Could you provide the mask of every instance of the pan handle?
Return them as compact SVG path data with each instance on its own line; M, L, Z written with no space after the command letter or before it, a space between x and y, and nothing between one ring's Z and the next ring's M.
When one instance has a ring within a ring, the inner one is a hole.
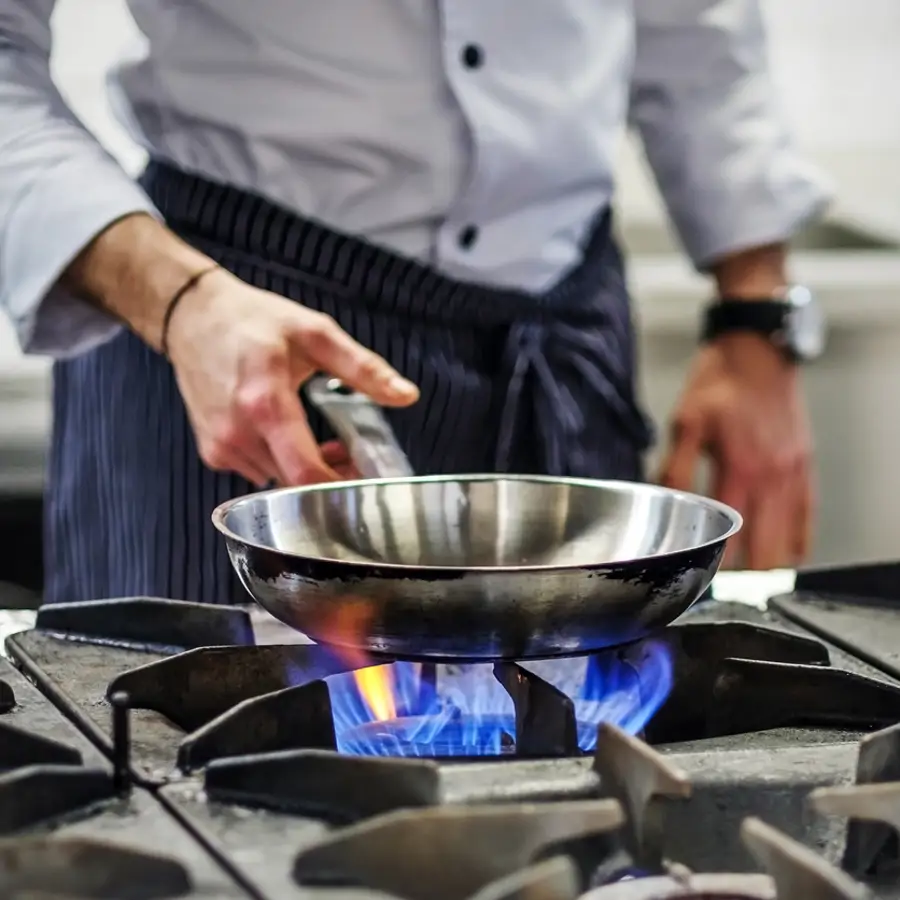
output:
M346 446L352 461L364 478L412 477L414 473L409 461L397 442L390 425L382 410L367 397L345 386L339 379L318 375L308 382L305 390L309 402L321 412L338 437Z

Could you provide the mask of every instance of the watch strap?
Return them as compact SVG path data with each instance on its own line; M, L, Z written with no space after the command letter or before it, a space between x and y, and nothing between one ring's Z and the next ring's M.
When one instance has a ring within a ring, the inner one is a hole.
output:
M791 308L787 302L771 299L752 300L723 298L711 304L707 308L703 323L702 340L708 341L726 333L747 331L770 337L782 331Z

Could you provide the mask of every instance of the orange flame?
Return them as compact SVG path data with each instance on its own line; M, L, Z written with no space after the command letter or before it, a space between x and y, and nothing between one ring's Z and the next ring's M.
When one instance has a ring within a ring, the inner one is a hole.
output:
M331 644L335 652L351 665L359 667L353 674L359 692L374 719L381 722L397 717L394 687L394 677L390 665L373 666L364 651L356 648L369 628L373 612L367 601L361 598L355 602L349 597L344 597L342 603L329 618L320 624L319 632L327 643Z
M372 666L353 672L358 690L365 701L374 719L384 721L396 718L396 705L394 697L394 688L392 671L389 665Z

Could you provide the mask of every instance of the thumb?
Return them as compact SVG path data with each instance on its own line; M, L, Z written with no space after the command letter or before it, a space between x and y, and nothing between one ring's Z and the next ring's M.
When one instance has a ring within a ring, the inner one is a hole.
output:
M705 436L703 426L700 420L694 417L679 417L673 422L667 452L661 464L658 481L661 485L678 490L691 491L693 487L697 466L703 451Z

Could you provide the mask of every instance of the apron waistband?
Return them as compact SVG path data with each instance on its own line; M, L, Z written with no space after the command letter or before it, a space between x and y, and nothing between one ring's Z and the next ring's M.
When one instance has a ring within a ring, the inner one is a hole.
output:
M608 209L598 214L583 250L583 262L547 291L536 293L457 281L441 274L434 268L379 247L362 238L337 232L324 225L297 215L260 196L185 172L161 162L150 162L140 182L164 216L170 228L190 242L239 264L243 258L257 265L262 261L293 279L307 279L312 285L345 295L349 302L362 302L380 311L438 323L490 326L546 316L585 319L596 318L599 311L595 300L598 286L621 268L617 249L611 237L611 215Z

